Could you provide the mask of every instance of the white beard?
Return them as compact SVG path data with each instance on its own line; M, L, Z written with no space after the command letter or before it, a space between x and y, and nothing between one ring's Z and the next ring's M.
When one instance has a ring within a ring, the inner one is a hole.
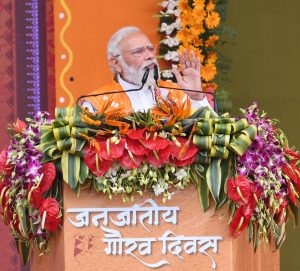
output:
M121 65L123 72L123 79L128 82L138 86L141 86L142 82L142 79L145 72L145 68L150 65L152 64L156 64L158 68L158 74L160 74L159 69L159 67L156 59L146 61L140 68L136 69L128 65L124 60L122 56L120 56L119 64ZM154 69L151 69L149 72L148 78L145 84L146 87L155 85L154 74Z

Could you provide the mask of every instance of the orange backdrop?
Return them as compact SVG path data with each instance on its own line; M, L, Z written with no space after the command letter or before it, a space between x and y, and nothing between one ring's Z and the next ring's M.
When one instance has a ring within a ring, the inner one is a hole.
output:
M106 55L106 45L110 37L115 31L124 26L136 26L142 29L150 38L154 44L158 44L159 36L157 32L158 22L158 18L153 16L159 12L159 0L76 0L54 0L54 6L55 28L55 55L56 97L56 106L65 106L74 104L78 96L88 93L103 85L111 82L113 77L111 71L109 70Z

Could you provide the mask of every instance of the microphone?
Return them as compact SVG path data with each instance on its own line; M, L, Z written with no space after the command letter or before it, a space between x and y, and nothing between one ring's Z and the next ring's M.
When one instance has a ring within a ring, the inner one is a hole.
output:
M142 89L147 81L149 74L150 71L148 66L147 68L146 66L145 71L145 72L142 78L142 84L139 88L135 89L131 89L122 91L117 91L107 92L95 94L87 95L83 95L77 98L76 103L77 106L79 106L79 101L84 98L93 97L101 96L105 95L114 94L125 93L129 92L138 91Z
M215 93L211 92L201 91L189 89L181 88L169 87L165 87L158 85L158 82L159 74L157 65L155 63L154 70L154 79L158 88L165 88L169 89L180 90L188 92L197 93L202 93L206 94L211 95L213 96L214 104L214 110L218 115L219 111L219 108Z

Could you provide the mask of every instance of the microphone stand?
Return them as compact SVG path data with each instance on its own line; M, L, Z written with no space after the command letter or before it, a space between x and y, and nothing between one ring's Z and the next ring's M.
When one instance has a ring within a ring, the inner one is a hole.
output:
M158 81L159 77L158 72L158 68L156 64L154 67L154 79L158 88L162 88L169 89L180 90L188 92L196 93L200 93L212 95L214 100L214 111L218 114L219 114L219 110L218 101L217 101L215 93L211 92L209 92L194 90L181 88L169 87L165 87L158 85Z
M84 98L93 97L101 96L106 95L114 94L125 93L129 92L140 91L144 86L147 81L149 74L149 69L150 68L146 67L145 72L142 79L142 84L139 88L135 89L131 89L127 90L119 91L106 92L102 93L87 95L83 95L77 98L76 103L77 106L79 106L79 101Z

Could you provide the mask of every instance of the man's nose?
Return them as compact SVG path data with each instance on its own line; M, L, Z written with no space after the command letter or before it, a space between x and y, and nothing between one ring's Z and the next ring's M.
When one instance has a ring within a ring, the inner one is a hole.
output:
M151 60L155 58L155 52L150 50L146 49L144 56L145 60Z

